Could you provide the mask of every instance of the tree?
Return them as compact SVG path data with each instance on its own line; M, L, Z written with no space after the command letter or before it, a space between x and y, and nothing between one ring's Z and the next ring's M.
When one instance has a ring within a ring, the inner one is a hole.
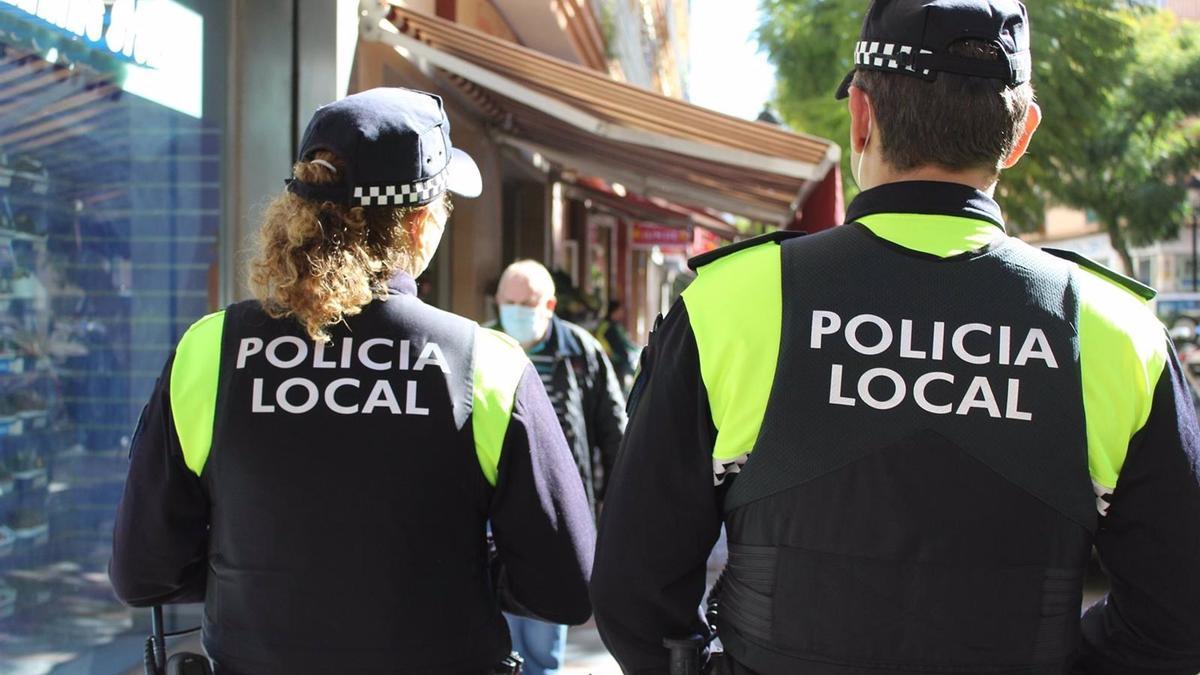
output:
M1194 29L1174 24L1165 14L1131 9L1127 0L1042 0L1029 4L1034 58L1034 83L1045 117L1025 160L1004 175L997 195L1012 230L1027 231L1040 227L1048 203L1059 203L1097 213L1127 261L1129 243L1139 243L1174 232L1185 202L1177 177L1189 166L1195 166L1196 128L1183 120L1196 112L1198 54ZM852 65L852 52L867 4L864 0L762 0L762 22L757 37L778 71L777 108L792 127L842 141L849 137L849 119L843 102L833 100L834 89ZM849 152L845 152L842 165L848 170Z
M1128 248L1176 237L1190 209L1185 188L1189 175L1200 166L1200 74L1200 30L1196 25L1176 22L1169 14L1153 13L1136 18L1133 40L1138 46L1120 85L1111 89L1097 131L1079 140L1084 162L1074 165L1049 163L1062 176L1056 197L1065 205L1092 211L1103 226L1128 270L1134 269Z

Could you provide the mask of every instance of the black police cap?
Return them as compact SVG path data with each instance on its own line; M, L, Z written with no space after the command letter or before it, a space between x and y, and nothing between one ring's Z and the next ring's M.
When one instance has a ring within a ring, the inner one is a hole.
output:
M450 125L440 97L424 92L402 88L377 88L350 96L317 109L304 134L299 153L298 161L310 161L318 150L328 151L338 155L345 167L334 184L316 184L287 180L288 189L299 196L316 201L329 201L350 206L420 206L434 201L447 190L466 197L477 197L483 188L479 169L469 155L450 144Z
M1029 47L1029 22L1025 6L1017 0L874 0L868 10L855 51L855 68L899 73L932 80L941 72L998 80L1010 88L1031 80L1032 65ZM949 52L949 46L964 40L975 40L994 45L999 50L1000 60L989 61L957 56ZM846 99L854 74L852 70L837 89L836 99Z

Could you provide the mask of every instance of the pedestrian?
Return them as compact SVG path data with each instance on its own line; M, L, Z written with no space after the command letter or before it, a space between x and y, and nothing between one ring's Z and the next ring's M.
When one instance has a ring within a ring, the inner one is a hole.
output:
M632 397L632 419L607 495L591 589L599 632L627 673L664 673L669 665L663 641L707 632L697 608L705 588L705 558L724 523L730 557L716 591L716 624L731 673L820 675L856 673L1195 674L1200 661L1200 440L1192 401L1167 335L1146 304L1153 291L1072 253L1040 251L1007 234L994 194L1000 172L1018 163L1042 118L1032 94L1027 10L1016 0L874 0L867 12L852 71L837 95L849 98L851 166L861 192L848 207L847 225L803 238L780 232L695 258L698 276L652 338ZM1083 581L1094 545L1113 583L1109 594L1080 617Z
M624 391L628 391L629 386L636 371L639 349L630 337L624 325L626 313L623 304L617 300L610 300L605 317L601 321L595 333L597 339L608 355Z
M518 607L561 623L581 623L589 617L586 585L594 541L593 521L574 466L536 371L512 339L420 302L415 282L438 247L450 208L447 190L471 198L481 191L478 169L468 155L452 147L441 98L421 92L390 87L357 94L318 109L305 133L288 188L266 208L252 280L257 298L203 318L185 333L156 386L132 440L130 472L117 516L110 576L118 597L134 607L177 602L205 602L204 644L218 674L491 673L511 652L501 607ZM485 533L490 521L497 551L492 565Z
M594 510L600 507L625 425L624 399L613 368L596 339L581 327L557 317L554 313L557 302L552 276L544 266L534 260L520 260L509 265L502 273L495 296L502 330L522 345L537 371L554 406L567 443L573 451L578 474ZM525 658L525 670L532 675L552 675L560 670L565 650L567 627L560 622L510 615L508 619L516 650Z

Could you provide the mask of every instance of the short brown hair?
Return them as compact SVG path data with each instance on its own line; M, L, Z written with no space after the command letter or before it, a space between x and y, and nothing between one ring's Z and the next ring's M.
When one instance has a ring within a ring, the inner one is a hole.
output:
M1008 88L997 80L942 72L932 81L904 74L861 69L855 75L854 84L869 95L877 122L881 129L884 160L898 170L905 171L928 165L935 165L951 170L988 169L998 171L1003 161L1011 152L1024 129L1029 105L1035 98L1030 83ZM985 42L966 40L951 46L949 51L955 55L984 60L998 60L999 54L995 46Z

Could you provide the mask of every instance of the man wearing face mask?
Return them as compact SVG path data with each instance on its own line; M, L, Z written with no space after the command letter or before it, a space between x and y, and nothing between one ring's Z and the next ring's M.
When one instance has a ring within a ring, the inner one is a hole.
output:
M555 286L549 271L535 260L521 260L511 264L501 275L495 298L500 314L499 327L523 346L537 371L555 408L569 446L573 452L585 490L595 511L603 498L625 425L624 398L614 369L599 343L583 328L559 318L553 313L556 306ZM525 658L525 671L536 675L557 673L561 664L566 640L566 627L510 615L508 619L515 649Z
M855 67L837 93L849 99L851 167L862 192L847 208L847 225L807 237L783 232L716 251L691 261L698 274L651 340L631 400L631 418L601 520L591 591L600 634L627 673L666 673L670 656L663 642L709 632L697 609L705 588L705 560L723 525L728 535L729 562L716 589L716 623L729 673L764 675L1002 674L1007 675L1196 675L1200 661L1200 438L1190 392L1168 337L1147 304L1155 291L1072 253L1038 250L1009 235L994 193L1002 172L1020 161L1042 117L1033 95L1028 15L1017 0L873 0L853 52ZM1081 616L1084 578L1094 547L1111 580L1111 591Z

